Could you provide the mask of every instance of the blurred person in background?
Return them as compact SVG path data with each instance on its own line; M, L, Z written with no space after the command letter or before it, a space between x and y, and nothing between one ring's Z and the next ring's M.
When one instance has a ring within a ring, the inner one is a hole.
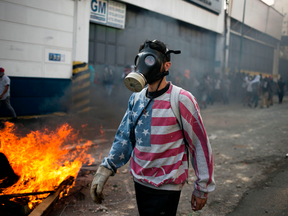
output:
M283 78L281 77L277 83L277 90L278 94L279 104L281 104L283 100L284 94L286 90L286 85L284 81L283 83Z
M11 113L13 117L13 120L17 119L17 116L12 106L11 107L10 98L10 79L9 77L5 75L5 71L4 68L0 67L0 108L4 102L5 105Z
M253 81L252 82L252 95L253 93L251 104L253 105L254 103L254 107L255 109L258 105L258 102L260 94L260 75L256 75Z
M253 95L252 82L252 78L253 77L249 76L247 81L246 82L246 96L244 102L244 104L242 105L246 106L246 104L250 107L252 107L251 102L252 97Z
M270 88L268 93L268 97L269 105L272 106L273 106L273 96L276 89L276 85L274 85L274 80L273 82L272 76L269 76L269 80Z
M199 94L201 98L200 107L200 108L204 108L204 110L207 106L206 105L207 96L207 92L209 91L208 87L209 88L207 85L207 81L206 83L205 80L206 76L204 75L202 80L201 81L198 90L199 88Z
M230 80L229 80L227 75L225 75L224 80L222 82L222 88L223 100L223 104L229 104L229 95L230 87L231 83Z
M182 86L184 89L189 91L190 85L191 87L190 78L190 72L187 68L184 72L184 76L183 76L181 81L182 85Z
M207 76L206 74L205 82L206 82L205 84L207 88L207 96L206 103L209 104L213 105L214 102L213 97L213 81L208 74Z
M268 97L270 89L271 88L270 83L268 77L266 77L262 80L261 85L261 89L262 101L261 108L263 108L266 103L267 108L269 108L269 104Z
M214 100L217 101L221 101L221 82L220 75L217 75L217 77L214 81L214 86L215 84L214 89Z
M107 65L104 66L103 80L103 84L104 84L107 95L110 96L112 93L112 91L114 83L114 73L112 69L113 68L111 68Z
M241 103L244 103L245 102L246 94L246 83L248 79L248 78L244 72L240 73L242 74L241 85Z
M236 76L235 85L237 98L241 98L242 90L242 74L238 71L236 74Z
M190 87L191 93L197 98L195 99L199 100L199 93L198 91L200 83L198 81L194 75L192 75L191 78L191 89Z
M124 68L121 78L124 80L127 75L131 72L132 72L132 68L131 65L126 65Z

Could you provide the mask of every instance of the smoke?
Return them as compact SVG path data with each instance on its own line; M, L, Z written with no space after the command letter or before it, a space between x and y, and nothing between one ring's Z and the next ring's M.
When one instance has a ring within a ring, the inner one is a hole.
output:
M182 52L179 56L171 54L171 62L170 75L165 78L175 84L176 78L184 79L184 71L188 69L190 72L190 77L196 77L199 81L206 74L214 74L215 47L216 39L216 33L211 32L189 24L152 12L131 5L127 5L125 29L116 29L90 23L90 30L89 63L89 80L84 80L89 83L89 94L84 96L84 100L88 100L87 107L91 109L82 113L80 109L73 108L80 100L73 101L74 94L73 89L74 84L72 84L63 91L61 96L54 98L50 98L44 101L42 108L44 110L48 107L59 106L61 111L67 113L67 117L60 118L70 122L76 127L80 129L82 124L94 125L112 125L116 129L127 108L129 98L132 93L125 87L123 82L124 78L123 74L125 66L130 65L134 65L134 59L138 52L139 47L146 39L151 40L156 39L164 42L169 49L178 50ZM110 78L111 83L107 84L104 77L105 65L114 73ZM83 83L77 83L80 87ZM48 124L54 124L50 120Z
M134 65L134 59L138 52L139 47L146 39L151 40L156 39L162 41L167 45L169 49L178 50L182 52L179 56L171 54L171 63L170 74L166 79L174 84L177 77L184 77L184 72L186 69L190 70L190 77L196 77L199 81L206 74L214 75L216 33L211 32L192 25L174 19L166 16L133 6L128 4L126 12L126 20L125 29L114 29L93 24L90 25L90 35L93 34L93 41L90 37L90 64L93 68L94 72L91 73L91 101L92 107L98 107L100 102L107 107L114 106L123 108L127 108L128 99L132 93L124 87L123 78L123 73L126 65ZM112 68L114 74L113 85L111 95L108 95L104 82L103 76L105 64ZM115 46L112 45L115 40ZM107 42L103 43L104 39Z

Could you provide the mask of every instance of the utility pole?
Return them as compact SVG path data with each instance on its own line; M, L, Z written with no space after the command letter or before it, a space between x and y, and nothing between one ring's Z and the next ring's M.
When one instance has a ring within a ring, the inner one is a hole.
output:
M243 13L242 24L241 33L240 46L239 61L239 65L238 69L240 73L241 70L242 64L242 50L243 38L244 24L245 14L246 0L244 0Z
M227 26L228 12L229 8L228 4L228 0L225 0L226 5L226 9L224 11L225 14L224 19L224 38L223 55L223 59L222 74L221 79L226 73L226 51L228 47L227 46L227 33L228 31Z

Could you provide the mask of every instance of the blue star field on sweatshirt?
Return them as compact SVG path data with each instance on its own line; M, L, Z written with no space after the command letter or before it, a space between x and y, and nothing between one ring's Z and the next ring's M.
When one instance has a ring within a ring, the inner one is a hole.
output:
M130 98L128 104L128 108L124 116L116 133L114 141L109 154L103 161L101 165L113 170L113 175L116 173L117 169L126 164L129 160L131 156L133 149L132 144L130 138L130 134L133 128L133 125L142 111L146 105L148 103L149 99L145 97L145 94L137 94L133 93ZM134 131L136 140L136 144L140 146L150 146L151 116L153 101L149 105L142 114L138 121Z

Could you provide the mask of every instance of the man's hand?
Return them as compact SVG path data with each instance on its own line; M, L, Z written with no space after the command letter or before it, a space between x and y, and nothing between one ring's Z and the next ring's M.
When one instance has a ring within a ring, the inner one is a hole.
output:
M112 171L108 169L103 166L99 166L99 167L95 176L92 182L90 191L90 195L93 201L98 204L101 204L104 199L104 195L102 193L104 186L110 175L112 175Z
M203 199L199 198L192 194L191 203L191 207L193 211L197 211L202 209L205 205L207 201L208 198Z

